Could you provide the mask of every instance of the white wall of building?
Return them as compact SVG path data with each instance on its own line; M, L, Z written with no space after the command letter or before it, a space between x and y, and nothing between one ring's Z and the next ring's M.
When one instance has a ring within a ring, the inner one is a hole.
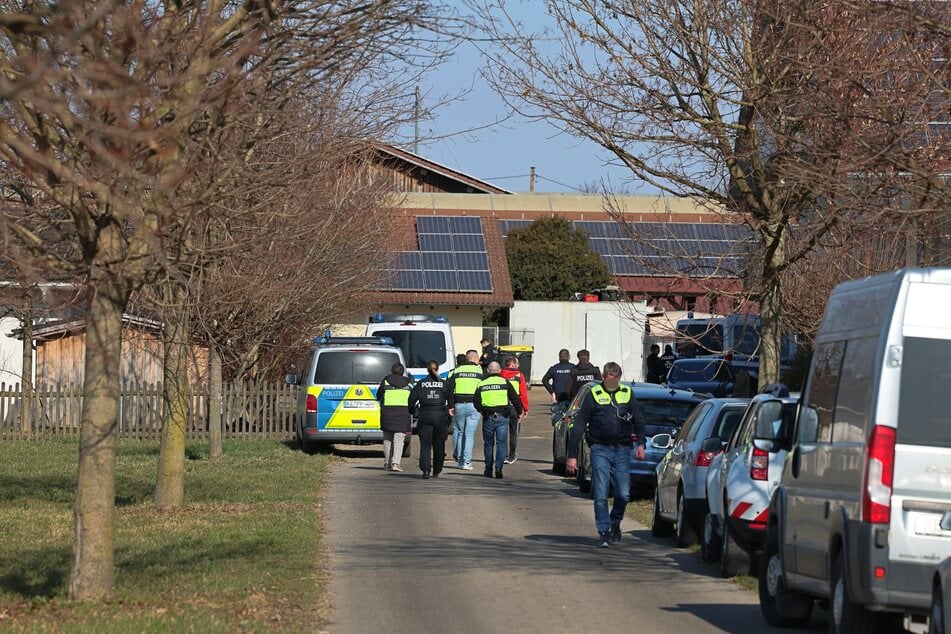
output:
M534 352L532 362L532 382L539 383L546 370L558 361L558 351L566 347L572 354L572 362L576 362L576 352L581 349L588 349L591 354L591 362L600 367L610 360L619 363L624 370L624 380L643 380L643 358L644 318L636 319L636 315L644 315L647 309L646 302L617 303L613 302L538 302L516 301L510 313L510 327L532 329L534 333Z
M21 382L22 356L23 350L22 341L12 336L11 331L20 328L20 320L14 317L2 317L0 321L0 383L4 383L9 386Z

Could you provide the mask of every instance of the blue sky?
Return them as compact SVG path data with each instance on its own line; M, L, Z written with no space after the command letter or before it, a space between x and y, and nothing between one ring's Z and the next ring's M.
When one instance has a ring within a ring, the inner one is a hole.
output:
M483 63L478 50L466 42L458 48L452 58L429 76L420 87L425 107L441 96L470 91L463 99L437 109L434 120L420 123L420 137L438 139L420 144L418 154L447 166L513 191L528 192L530 166L536 166L535 192L572 192L582 185L606 180L615 188L622 186L632 193L649 193L638 189L638 183L630 183L627 170L617 166L606 165L611 156L594 143L569 136L548 123L531 121L517 117L506 119L507 107L478 73ZM509 8L515 10L521 19L539 29L548 19L542 2L511 2ZM414 132L410 129L407 133L410 139ZM411 143L405 147L412 151Z

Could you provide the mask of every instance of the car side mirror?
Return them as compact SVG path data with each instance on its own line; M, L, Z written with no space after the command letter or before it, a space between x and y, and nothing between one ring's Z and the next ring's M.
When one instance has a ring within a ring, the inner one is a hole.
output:
M781 437L781 433L783 420L783 403L779 400L768 400L762 402L755 414L756 419L753 437L758 440L775 441Z
M286 384L291 385L295 385L299 384L298 377L296 374L287 374L284 379Z
M703 452L718 452L722 450L723 444L719 437L714 436L706 439L702 442L700 450Z
M657 449L670 449L673 445L673 439L672 434L666 433L655 434L651 439L651 445Z

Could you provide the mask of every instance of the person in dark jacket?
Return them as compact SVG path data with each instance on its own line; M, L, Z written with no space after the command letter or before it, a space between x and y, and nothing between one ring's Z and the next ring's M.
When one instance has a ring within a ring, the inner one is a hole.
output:
M380 412L380 424L384 440L384 469L398 472L403 470L400 465L406 435L412 431L412 418L408 408L409 398L412 388L412 384L409 378L405 376L405 367L401 364L396 362L391 368L391 373L382 380L377 392L377 399L381 405Z
M542 378L542 384L551 396L551 402L556 406L553 410L553 414L557 415L566 410L571 399L572 370L575 366L570 361L570 352L566 349L560 349L559 354L559 362L549 368Z
M515 410L516 416L520 416L523 410L522 402L511 383L500 375L501 368L498 362L492 361L487 367L487 376L480 382L475 394L475 407L482 417L485 464L484 477L492 477L494 464L495 479L503 479L503 466L507 450L507 440L511 407Z
M665 365L659 355L660 349L659 345L653 344L650 348L650 353L646 360L646 382L658 384L663 383L666 377Z
M420 452L419 465L423 479L439 476L443 469L445 456L445 444L448 437L449 420L448 405L448 381L439 376L439 363L431 359L427 365L427 376L414 385L410 394L408 408L412 413L418 405L418 431L420 442Z
M632 436L636 435L638 444L634 455L639 460L645 459L646 425L631 387L620 383L622 371L616 362L605 363L603 380L585 395L571 429L567 451L566 474L573 475L578 467L577 457L581 440L584 435L589 451L592 475L592 496L594 500L595 521L598 534L598 546L604 548L621 540L621 524L629 498ZM607 502L609 487L613 482L614 492L613 504L609 514Z
M591 381L601 380L601 373L598 367L590 363L590 354L588 350L582 349L577 352L578 362L571 372L571 384L570 399L573 399L583 385Z
M666 345L665 347L664 354L660 356L660 359L663 364L663 375L666 377L675 361L679 358L673 351L671 345Z
M498 360L498 352L489 339L483 338L481 342L482 353L479 359L479 363L485 372L489 363Z

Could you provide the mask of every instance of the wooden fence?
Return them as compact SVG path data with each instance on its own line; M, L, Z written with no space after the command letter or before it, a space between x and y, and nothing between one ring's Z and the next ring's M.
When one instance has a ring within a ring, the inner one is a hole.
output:
M0 439L45 438L79 434L83 396L80 385L40 386L25 398L18 384L9 386L0 382ZM223 384L222 421L224 438L266 438L287 439L295 437L295 415L298 387L279 383L242 382ZM123 388L120 399L119 436L141 439L160 439L162 424L162 384L155 384ZM191 438L208 438L208 386L194 386L189 392L189 405L187 435Z

